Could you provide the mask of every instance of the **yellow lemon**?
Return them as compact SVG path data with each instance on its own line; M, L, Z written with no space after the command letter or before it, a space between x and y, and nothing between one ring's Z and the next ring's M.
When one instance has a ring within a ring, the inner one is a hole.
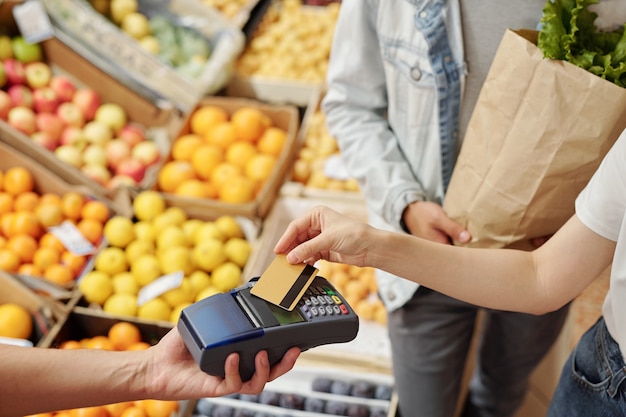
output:
M107 221L104 227L103 232L104 237L105 237L110 245L121 248L125 248L131 241L135 239L135 231L133 222L128 218L119 215L113 217Z
M112 281L114 293L124 293L133 295L137 295L139 290L139 286L131 272L127 271L116 274L112 277Z
M137 312L137 300L136 296L131 294L125 293L115 293L110 296L105 302L103 306L103 310L108 313L116 315L131 316L136 316Z
M203 290L211 285L211 279L209 274L204 271L196 270L190 274L188 278L191 285L191 289L194 297L198 294Z
M224 245L224 252L228 260L232 261L236 264L241 268L245 266L249 258L252 251L252 246L246 239L235 237L232 238L228 239Z
M225 292L237 287L241 284L241 269L235 263L227 261L216 267L211 274L212 283L214 287L220 291Z
M107 298L109 298L113 292L113 286L111 278L109 275L101 271L92 270L83 276L78 283L78 287L87 302L103 305Z
M192 259L196 267L207 272L210 272L227 260L224 252L223 243L219 240L215 239L207 239L200 242L193 248L192 255Z
M189 303L193 301L193 297L191 285L188 279L183 279L180 287L172 289L164 293L160 297L162 298L173 308L184 303Z
M157 256L158 258L160 267L163 274L168 274L181 271L186 275L191 273L193 270L192 255L192 251L190 248L183 246L172 246L160 251Z
M150 300L144 304L138 307L137 316L142 319L156 320L163 321L169 321L171 313L171 307L166 301L161 298L157 297Z
M194 243L197 245L205 240L214 239L218 240L223 242L226 239L224 235L213 221L207 221L202 225L198 227L194 236Z
M198 293L195 299L195 303L196 302L214 295L220 293L220 291L216 288L212 286L207 287Z
M162 275L159 262L155 254L143 254L131 263L130 271L133 277L140 287L142 287L150 283L160 276Z
M128 244L125 250L127 262L130 264L135 259L144 254L154 254L155 250L154 243L148 240L136 239Z
M186 238L187 242L191 243L195 242L195 235L198 230L200 226L202 226L205 222L199 219L189 219L183 223L181 227Z
M165 201L160 193L156 191L146 190L148 191L143 191L138 194L133 201L133 207L134 213L138 220L143 221L150 221L160 214L164 212L166 208L166 204Z
M241 226L234 216L228 215L222 215L213 221L216 226L222 233L226 238L235 238L233 237L242 238L244 237L243 229L241 227Z
M148 241L154 243L156 239L156 232L155 228L151 222L147 221L138 221L134 225L136 240Z
M125 251L118 247L112 246L102 249L96 256L94 267L96 270L104 272L111 276L124 271L128 271L128 265Z
M187 246L187 240L182 228L176 225L169 225L159 232L157 236L156 244L157 250L161 251L171 247L183 246Z
M176 206L172 206L167 208L163 213L163 214L171 219L172 224L178 225L182 225L188 218L186 212L181 208Z
M170 322L174 324L178 322L182 310L192 304L191 302L188 302L178 305L172 309L170 317Z

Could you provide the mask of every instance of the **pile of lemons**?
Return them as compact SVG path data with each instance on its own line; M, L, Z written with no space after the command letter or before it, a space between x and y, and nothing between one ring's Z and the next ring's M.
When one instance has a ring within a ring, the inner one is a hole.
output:
M226 215L208 221L190 218L180 207L167 207L160 192L147 190L139 193L132 202L136 221L120 215L112 217L104 226L103 234L108 245L95 256L93 269L85 274L77 285L87 302L101 306L105 312L118 315L133 316L145 319L176 322L182 309L194 302L216 293L228 291L242 284L242 272L253 249L236 218ZM181 285L170 289L151 298L146 302L138 303L138 296L141 289L167 276L183 273Z

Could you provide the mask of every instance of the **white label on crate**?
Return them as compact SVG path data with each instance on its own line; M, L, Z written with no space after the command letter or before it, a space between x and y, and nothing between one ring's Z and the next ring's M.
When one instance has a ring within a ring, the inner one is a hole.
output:
M137 305L140 306L168 291L177 288L181 286L184 275L184 271L177 271L160 277L149 284L141 288L138 294L137 301Z
M339 154L331 155L326 159L324 166L324 175L328 178L342 181L350 179L350 176L343 163Z
M59 225L49 228L49 231L59 239L68 250L77 255L81 255L82 256L92 254L96 251L96 247L88 241L74 224L68 221L65 221Z
M13 14L18 27L22 36L30 43L37 43L53 37L54 32L48 15L42 3L37 0L29 0L20 5L16 5L13 9Z

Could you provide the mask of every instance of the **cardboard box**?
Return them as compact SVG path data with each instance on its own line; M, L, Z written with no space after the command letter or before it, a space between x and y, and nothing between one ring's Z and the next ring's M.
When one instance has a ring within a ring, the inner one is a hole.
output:
M206 97L197 106L208 105L216 105L226 110L228 114L232 114L236 109L247 106L256 107L269 116L274 126L284 129L287 134L287 140L279 156L274 170L257 196L252 202L241 204L235 204L225 203L217 200L182 197L167 193L163 194L168 205L181 207L193 218L203 218L209 215L215 218L222 214L227 214L255 219L263 219L271 208L277 196L293 157L299 125L299 118L298 111L295 107L287 105L274 105L260 102L255 100L227 97ZM190 116L180 132L180 136L190 132Z
M192 29L204 38L211 49L211 53L199 76L195 77L185 76L155 55L146 51L132 38L106 17L93 9L88 2L77 0L45 0L44 2L56 27L69 36L73 47L79 48L84 57L93 62L115 78L122 80L127 85L153 92L156 97L169 101L184 112L188 112L204 95L216 93L226 84L233 70L234 61L242 50L245 39L242 32L215 10L199 2L187 0L164 1L160 0L138 0L138 10L149 17L155 14L166 16L167 20L178 26Z

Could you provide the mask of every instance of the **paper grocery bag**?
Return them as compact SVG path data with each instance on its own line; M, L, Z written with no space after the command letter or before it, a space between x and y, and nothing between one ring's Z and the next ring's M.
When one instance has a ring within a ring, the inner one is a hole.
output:
M474 239L466 246L485 247L505 247L522 240L552 234L573 215L575 198L587 183L605 155L626 125L626 90L568 62L543 58L543 52L536 46L537 32L506 30L472 114L443 205L447 214L468 229Z

